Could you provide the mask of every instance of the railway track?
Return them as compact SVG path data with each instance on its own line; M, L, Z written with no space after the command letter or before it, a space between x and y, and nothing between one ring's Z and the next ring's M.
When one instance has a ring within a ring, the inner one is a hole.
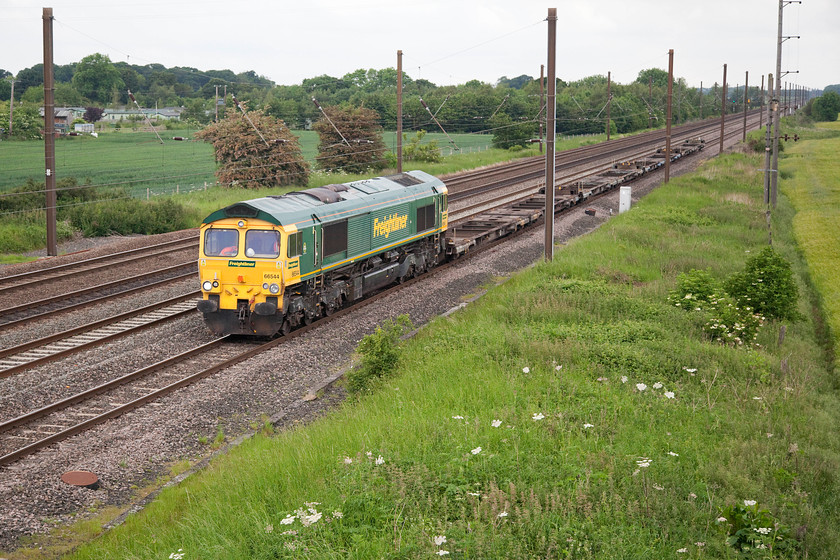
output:
M429 276L425 275L374 295L370 298L343 309L322 320L294 331L290 335L257 345L246 344L247 348L242 351L243 341L233 342L229 339L220 339L103 384L0 424L0 465L9 464L29 454L86 430L93 426L150 402L176 390L306 333L315 328L372 303ZM522 223L538 223L542 220L540 204L527 205L521 209ZM463 261L459 260L433 268L430 276ZM18 370L34 367L33 362L18 365ZM488 248L502 239L495 238L481 247ZM213 363L211 367L196 367L194 362ZM565 208L559 205L557 213ZM739 130L729 134L741 134Z

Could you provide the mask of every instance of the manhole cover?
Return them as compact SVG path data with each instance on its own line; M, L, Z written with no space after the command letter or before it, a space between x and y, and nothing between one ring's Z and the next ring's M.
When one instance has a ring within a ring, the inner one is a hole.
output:
M61 476L61 480L66 483L71 485L84 487L92 489L97 489L99 486L99 481L97 475L89 471L68 471Z

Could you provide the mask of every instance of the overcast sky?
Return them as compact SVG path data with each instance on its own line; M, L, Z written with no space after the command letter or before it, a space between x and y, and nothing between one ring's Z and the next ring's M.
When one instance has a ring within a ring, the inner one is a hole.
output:
M357 69L395 67L397 50L404 51L403 70L414 79L423 78L440 85L463 83L473 78L493 84L502 76L539 75L541 65L546 63L547 9L558 8L557 76L567 81L611 71L615 82L632 82L640 70L655 67L667 70L667 51L675 50L675 73L693 87L721 82L723 63L728 64L728 83L743 85L746 71L750 72L750 84L759 85L762 74L775 73L778 0L580 0L559 2L528 0L289 0L139 0L132 2L109 0L0 0L0 68L15 73L43 61L42 7L54 8L54 63L69 64L95 52L106 54L113 61L208 69L252 70L280 84L298 84L305 78L326 74L337 77ZM784 8L784 35L802 37L784 42L782 72L800 72L783 78L789 82L815 88L840 83L840 0L805 0Z

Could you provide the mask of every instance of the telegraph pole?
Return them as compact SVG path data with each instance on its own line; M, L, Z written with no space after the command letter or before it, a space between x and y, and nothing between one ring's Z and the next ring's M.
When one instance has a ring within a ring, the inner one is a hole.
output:
M545 224L545 260L549 262L553 260L554 246L553 242L554 234L554 202L555 180L555 154L556 112L556 34L557 12L556 8L548 8L548 50L547 54L548 76L547 109L546 115L547 125L546 135L545 190L545 210L544 214Z
M44 79L45 162L46 223L47 245L47 256L57 256L57 235L56 208L57 204L55 170L55 121L54 98L53 45L53 9L44 7L42 17L43 21Z
M746 71L745 85L744 94L744 103L743 126L743 130L742 141L746 141L747 127L747 121L748 99L749 71Z
M773 105L774 105L772 98L768 106L768 114L766 131L765 136L765 149L764 182L764 203L768 206L770 203L771 180L770 182L771 168L772 140L773 115L774 113ZM773 91L773 74L768 74L768 93Z
M721 120L720 141L719 146L719 154L722 154L724 149L724 136L726 112L727 90L727 64L723 64L723 69L722 99Z
M700 93L699 97L700 111L700 120L702 121L704 117L703 114L703 83L701 80L700 85Z
M403 104L402 91L403 87L402 64L402 51L398 49L397 54L397 121L396 125L397 143L397 173L403 173L403 155L402 136Z
M772 168L771 175L771 203L773 207L776 207L778 187L778 152L780 132L780 123L781 117L778 106L781 99L781 83L782 73L781 69L782 49L782 43L787 39L793 37L783 37L783 10L786 5L794 3L802 4L800 0L779 0L778 17L777 49L775 95L773 100L775 116L775 125L773 143Z
M765 93L764 88L765 83L764 80L764 75L762 74L760 101L759 125L760 130L763 125L763 120L764 98Z
M10 110L9 123L9 135L11 135L13 128L13 118L14 96L14 86L16 82L13 77L10 79L11 85Z
M541 114L545 109L545 104L544 77L545 65L541 65L540 80L540 100L541 108L539 114ZM542 154L543 152L543 145L544 119L538 117L539 123L539 153Z
M649 111L649 129L653 128L652 127L652 123L653 115L652 106L653 102L652 95L652 76L649 76L649 102L650 102L648 107Z
M671 142L672 99L673 87L673 60L674 52L671 48L668 53L669 57L669 66L667 92L666 132L665 161L665 172L664 182L668 183L670 179Z
M612 72L608 71L607 92L607 125L606 140L609 141L610 139L611 125L611 73Z

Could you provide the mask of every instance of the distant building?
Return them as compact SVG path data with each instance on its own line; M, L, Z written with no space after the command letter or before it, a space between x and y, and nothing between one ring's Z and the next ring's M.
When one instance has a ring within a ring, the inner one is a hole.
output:
M74 126L74 131L81 133L90 133L94 132L94 123L76 123Z

